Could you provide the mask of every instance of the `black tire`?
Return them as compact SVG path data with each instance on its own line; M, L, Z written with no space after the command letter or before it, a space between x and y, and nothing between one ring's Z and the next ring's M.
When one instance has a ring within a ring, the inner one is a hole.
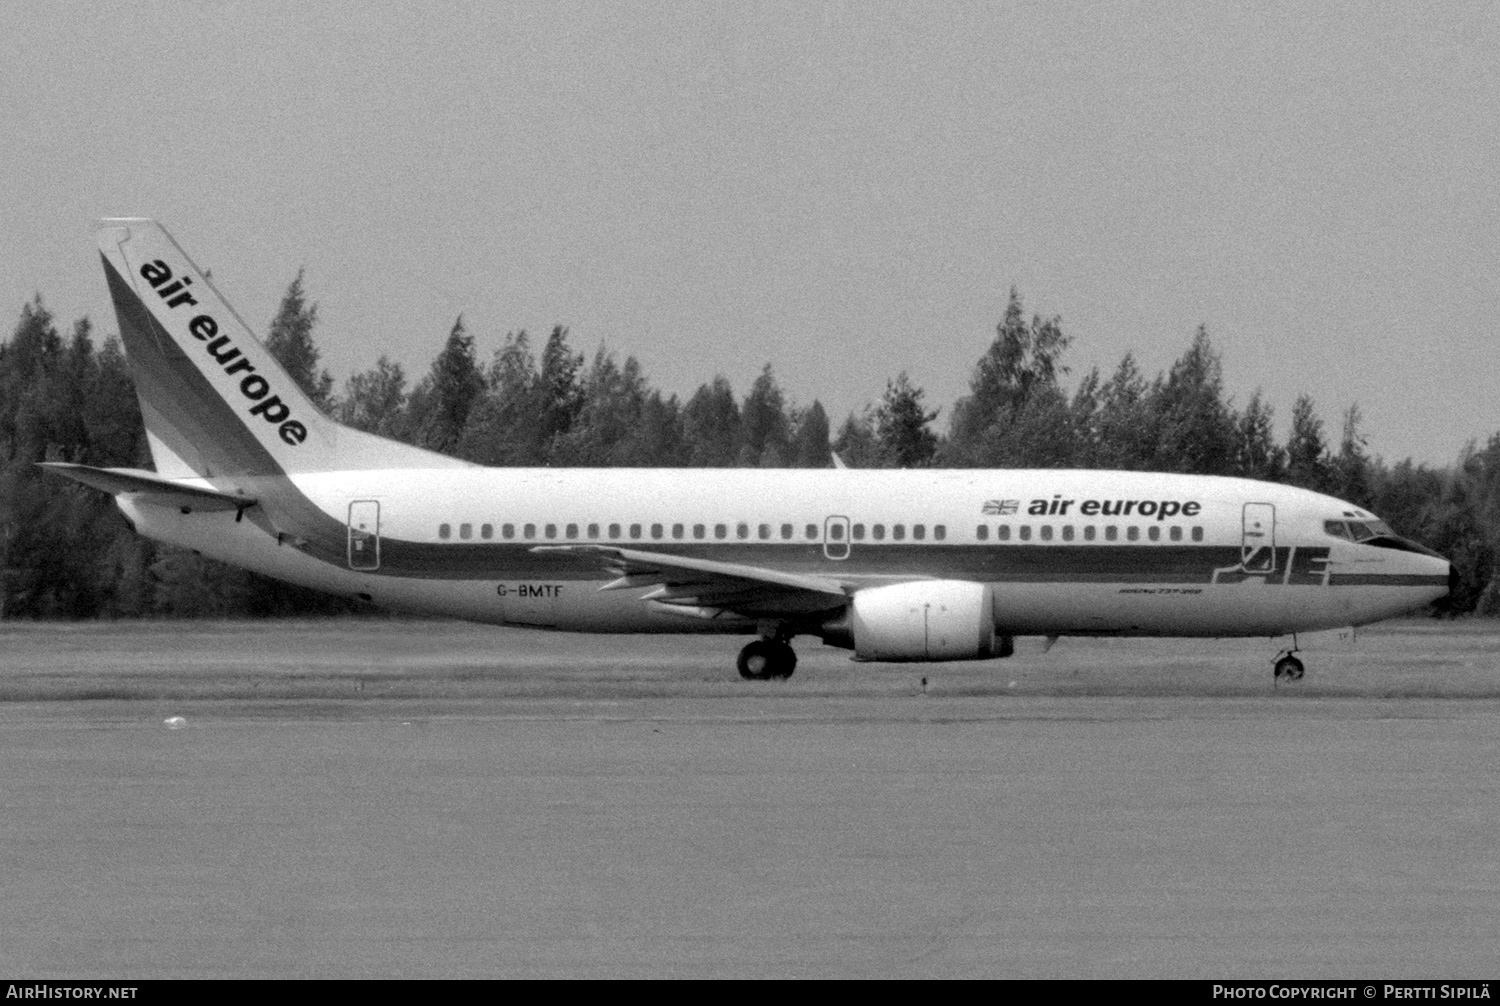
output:
M790 645L784 642L775 641L771 644L776 652L776 656L773 662L773 672L768 674L768 678L779 679L783 680L789 678L794 672L797 662L796 653Z
M741 677L747 680L765 680L770 676L768 672L774 667L774 656L770 651L771 644L769 640L757 639L746 645L740 652L737 659L737 668Z
M1273 672L1274 678L1279 679L1284 678L1289 681L1298 681L1303 678L1305 671L1304 664L1294 656L1287 655L1276 662Z
M784 679L790 677L796 666L796 654L790 645L775 640L757 639L746 645L741 651L737 659L737 668L741 677L747 680L763 680Z

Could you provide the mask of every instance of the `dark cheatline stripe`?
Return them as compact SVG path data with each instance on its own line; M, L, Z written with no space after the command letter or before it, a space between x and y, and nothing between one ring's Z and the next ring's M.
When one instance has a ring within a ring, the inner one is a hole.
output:
M847 560L827 560L820 546L739 543L676 545L631 541L605 543L642 551L836 577L908 577L966 579L993 582L1037 583L1208 584L1216 570L1236 564L1241 556L1238 546L1099 546L891 545L858 547ZM559 553L532 553L539 541L500 543L430 543L381 538L381 574L429 579L474 579L519 578L570 580L610 579L597 558Z
M835 577L907 577L966 579L990 582L1108 584L1209 584L1216 571L1236 566L1241 554L1238 546L1100 546L890 545L857 547L846 561L827 560L820 546L740 543L670 545L652 542L630 541L603 543L642 551ZM600 580L613 578L595 558L564 553L535 553L530 550L543 542L417 542L382 538L380 575L435 579L502 579ZM1446 576L1415 574L1333 574L1330 585L1444 586ZM1323 586L1325 574L1294 574L1281 565L1269 578L1272 585ZM1236 574L1220 574L1220 582L1236 582ZM1242 574L1237 579L1260 579L1264 574Z
M1331 577L1330 586L1448 586L1448 575L1407 574L1336 574Z

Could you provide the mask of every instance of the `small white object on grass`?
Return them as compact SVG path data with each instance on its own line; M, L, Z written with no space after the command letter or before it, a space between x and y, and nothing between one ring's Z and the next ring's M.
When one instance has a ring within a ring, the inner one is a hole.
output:
M164 725L169 729L179 729L186 726L186 720L183 716L175 715L164 720Z

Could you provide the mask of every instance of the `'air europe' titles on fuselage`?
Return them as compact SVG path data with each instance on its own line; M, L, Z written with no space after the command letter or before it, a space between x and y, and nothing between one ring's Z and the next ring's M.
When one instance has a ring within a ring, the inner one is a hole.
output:
M228 335L220 335L216 320L208 314L198 314L189 321L189 330L196 339L205 343L207 352L227 375L246 374L239 382L239 392L253 403L247 411L278 427L279 437L290 446L297 446L305 441L308 431L302 422L291 419L291 408L271 391L271 385L232 343ZM141 266L140 273L170 308L198 304L188 288L193 282L191 275L174 280L172 269L160 259Z
M1056 494L1050 499L1032 499L1025 512L1029 516L1129 516L1152 517L1161 522L1175 516L1194 517L1201 513L1201 504L1197 501L1159 500L1084 500L1062 499L1060 494ZM1020 500L989 500L982 505L981 512L987 515L1009 516L1019 514L1021 504ZM1068 512L1075 504L1079 507L1074 515Z

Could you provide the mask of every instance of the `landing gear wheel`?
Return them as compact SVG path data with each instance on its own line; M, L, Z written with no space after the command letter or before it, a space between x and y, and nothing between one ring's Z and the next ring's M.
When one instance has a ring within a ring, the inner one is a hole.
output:
M744 646L737 659L737 667L741 677L750 680L761 680L784 679L790 677L796 667L797 657L791 646L783 642L767 639L758 639Z
M1287 654L1276 661L1273 670L1273 678L1278 680L1284 678L1289 681L1298 681L1303 678L1305 671L1304 664L1294 656Z

